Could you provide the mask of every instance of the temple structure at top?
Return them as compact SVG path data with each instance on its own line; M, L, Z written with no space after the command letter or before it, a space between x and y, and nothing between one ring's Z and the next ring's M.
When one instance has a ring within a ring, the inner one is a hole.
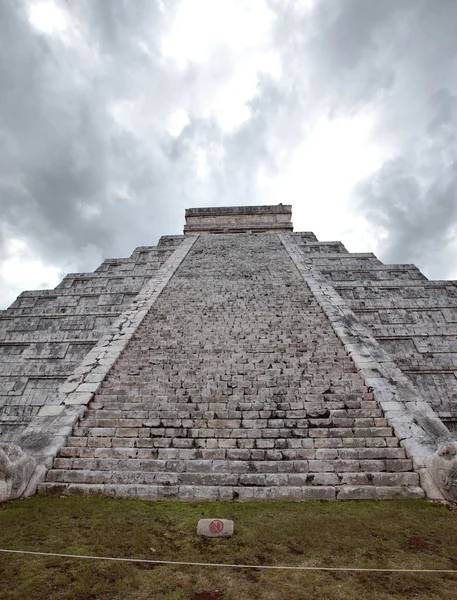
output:
M229 233L257 233L286 231L293 232L293 226L291 221L292 213L292 206L279 204L271 206L248 206L196 208L185 210L186 223L184 227L184 234Z
M213 500L328 500L431 497L457 501L457 282L428 280L413 264L384 264L372 253L349 253L340 241L319 241L312 232L293 232L290 205L273 206L194 208L186 210L184 235L165 235L156 246L137 247L130 257L106 259L93 273L69 273L55 289L23 292L7 310L0 312L0 501L32 494L38 489L47 494L93 494L150 499Z

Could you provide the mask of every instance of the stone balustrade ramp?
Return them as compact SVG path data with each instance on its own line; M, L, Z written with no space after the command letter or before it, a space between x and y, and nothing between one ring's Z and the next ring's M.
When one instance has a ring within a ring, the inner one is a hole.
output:
M200 235L119 359L51 468L40 490L52 494L98 494L149 499L212 500L308 500L416 498L424 496L419 480L382 411L275 233Z

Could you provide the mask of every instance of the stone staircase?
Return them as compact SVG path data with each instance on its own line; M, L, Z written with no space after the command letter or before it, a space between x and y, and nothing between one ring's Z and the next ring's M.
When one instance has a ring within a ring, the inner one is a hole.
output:
M214 500L272 500L418 498L424 495L412 466L329 322L275 234L201 235L151 310L62 449L40 490L50 494L98 494L149 499Z

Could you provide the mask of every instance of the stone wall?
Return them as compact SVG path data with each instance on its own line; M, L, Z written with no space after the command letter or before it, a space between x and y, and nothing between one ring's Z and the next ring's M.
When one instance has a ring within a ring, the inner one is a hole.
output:
M133 300L146 281L150 279L181 242L184 236L163 237L157 247L139 247L127 259L108 259L93 273L69 273L55 289L23 292L7 310L0 312L0 439L4 442L17 440L21 433L44 406L56 405L60 403L58 388L74 370L121 313Z

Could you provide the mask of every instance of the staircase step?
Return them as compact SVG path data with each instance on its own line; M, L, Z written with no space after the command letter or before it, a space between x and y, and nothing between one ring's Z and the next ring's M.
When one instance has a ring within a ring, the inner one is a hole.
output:
M153 459L158 453L158 449L131 447L97 448L85 446L72 446L63 447L56 461L81 458L92 459ZM399 459L406 459L405 449L398 447L394 448L386 447L380 448L332 448L316 449L311 458L321 460L330 460L343 459L348 460L360 459L364 460ZM249 461L256 460L257 450L247 449L200 449L200 460L236 460ZM290 462L276 459L270 463L275 464L282 463L284 469ZM269 460L263 460L257 464L269 464ZM75 438L75 441L88 441L83 438ZM392 465L398 464L392 461Z
M236 470L233 465L222 470L218 470L215 466L208 472L176 472L124 469L90 470L82 467L71 470L63 469L54 469L50 471L47 478L47 482L102 484L132 484L136 483L168 485L219 486L243 485L254 486L281 486L330 485L337 486L341 484L385 486L400 486L419 485L419 477L417 473L411 472L394 473L376 472L365 473L361 472L344 472L340 473L328 472L258 473L246 472L246 464Z
M425 497L422 488L415 486L356 486L344 485L339 487L331 486L267 486L263 487L247 486L200 486L184 485L176 486L136 484L95 484L46 482L39 485L39 493L59 496L74 495L95 496L99 495L123 498L138 498L151 501L166 500L197 501L293 501L297 502L319 500L372 500L395 499L419 499Z

